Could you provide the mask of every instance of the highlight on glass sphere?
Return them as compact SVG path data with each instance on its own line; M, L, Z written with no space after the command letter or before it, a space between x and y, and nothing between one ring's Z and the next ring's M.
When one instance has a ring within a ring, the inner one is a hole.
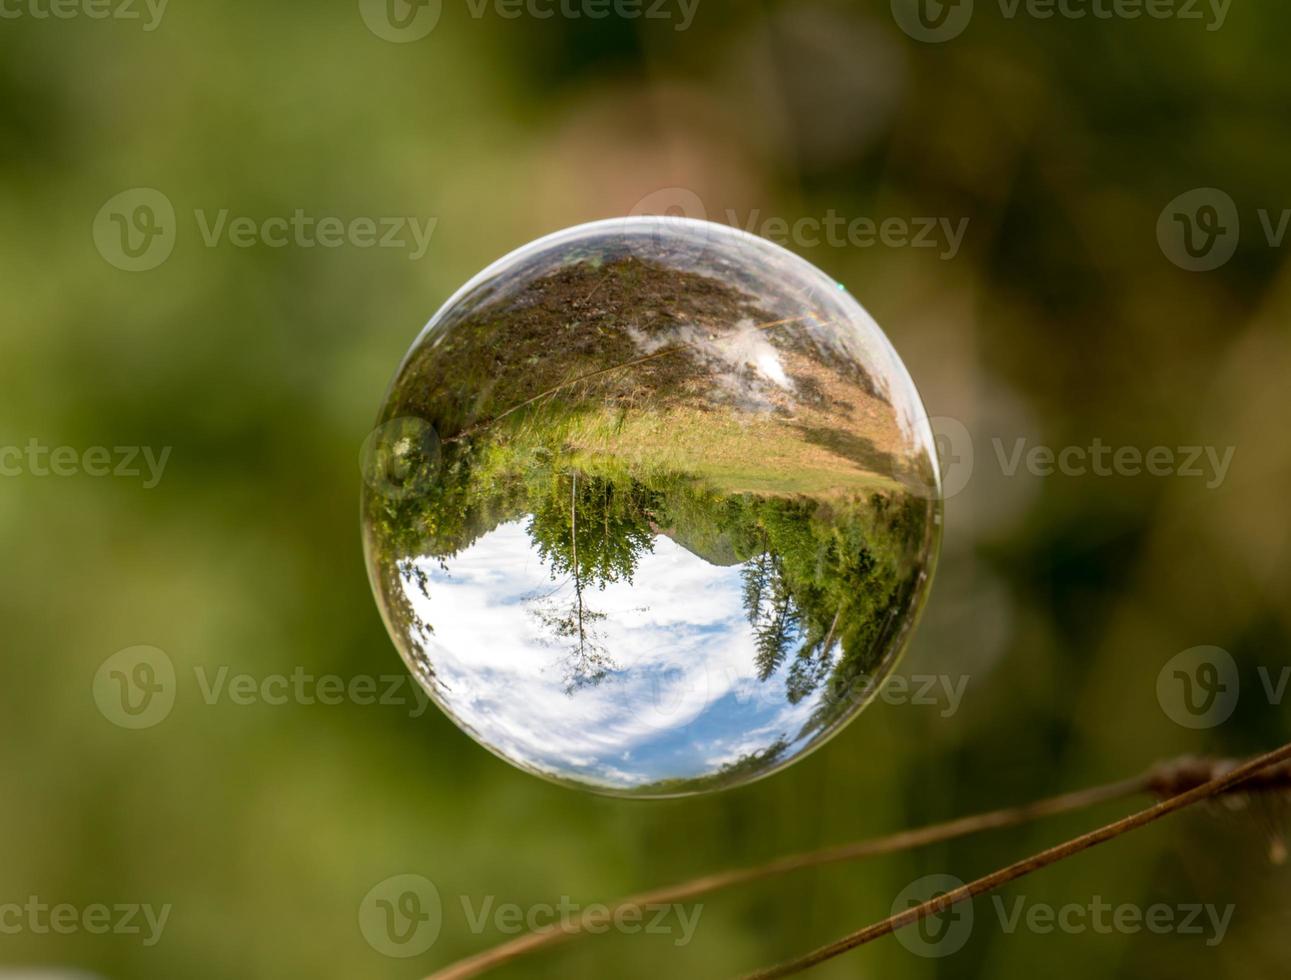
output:
M611 796L670 797L731 787L776 771L823 743L871 701L899 658L930 585L941 531L940 481L933 438L913 383L880 328L848 293L811 264L772 243L726 226L684 219L636 217L583 225L536 241L495 263L461 289L430 321L401 364L364 450L363 530L369 572L386 624L403 659L439 707L472 738L521 770Z

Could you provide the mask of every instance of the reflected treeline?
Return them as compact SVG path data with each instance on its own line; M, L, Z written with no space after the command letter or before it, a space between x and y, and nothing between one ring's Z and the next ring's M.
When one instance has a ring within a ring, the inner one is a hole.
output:
M760 682L780 684L790 705L821 693L820 709L806 728L821 728L850 707L849 693L881 667L892 622L899 620L922 569L917 561L929 533L927 502L908 494L824 497L724 494L690 475L671 473L634 473L612 458L577 458L549 451L526 452L523 459L510 458L495 444L447 447L440 478L423 497L392 501L373 499L376 552L404 585L427 596L428 579L411 558L432 558L448 570L451 558L502 524L519 519L555 586L550 593L533 596L531 612L552 647L559 650L567 694L604 683L620 666L602 641L596 593L612 583L631 583L643 556L653 550L660 534L711 564L739 567L744 612L754 641L754 670ZM434 627L420 620L405 596L391 613L404 618L404 635L428 639Z

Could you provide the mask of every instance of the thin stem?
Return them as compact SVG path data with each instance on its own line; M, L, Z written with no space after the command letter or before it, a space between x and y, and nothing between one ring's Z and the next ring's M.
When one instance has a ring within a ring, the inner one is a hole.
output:
M964 817L939 824L811 852L786 856L757 867L727 870L626 898L610 906L610 917L622 910L675 903L721 890L797 871L917 848L989 830L1006 828L1148 792L1161 771L1155 768L1142 776L1065 794L1019 806ZM532 932L450 965L426 980L466 980L540 948L553 946L580 934L589 920L604 921L605 913L598 909L596 914L588 913L544 930Z
M745 980L771 980L796 974L918 921L946 910L961 902L983 894L1176 812L1228 791L1272 767L1291 760L1291 744L1287 744L1158 804L1022 860L951 891L857 931L794 960L746 976Z

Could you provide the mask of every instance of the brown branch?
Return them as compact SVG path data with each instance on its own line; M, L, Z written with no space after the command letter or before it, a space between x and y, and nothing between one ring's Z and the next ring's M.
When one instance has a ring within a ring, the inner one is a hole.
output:
M1247 781L1267 782L1285 775L1285 765L1291 758L1291 743L1211 778L1205 782L1146 809L1034 855L853 933L794 960L746 976L744 980L771 980L796 974L928 917L1082 852L1152 823L1168 815L1229 791ZM1265 772L1275 766L1280 767L1274 772Z
M609 907L609 916L650 905L669 904L797 871L903 851L995 829L1003 829L1145 793L1162 797L1175 796L1229 771L1236 764L1221 760L1187 758L1153 767L1141 776L1069 793L1015 807L958 818L951 821L881 837L785 857L754 867L723 871L619 900ZM427 980L466 980L526 954L567 941L583 932L589 920L604 921L606 913L599 909L543 930L532 932L455 963L434 974ZM1291 767L1263 774L1258 780L1262 788L1284 788L1291 784Z

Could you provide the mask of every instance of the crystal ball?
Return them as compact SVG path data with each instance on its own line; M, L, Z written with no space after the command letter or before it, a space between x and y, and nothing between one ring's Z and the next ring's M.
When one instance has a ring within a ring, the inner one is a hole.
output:
M730 227L685 219L636 217L583 225L540 239L504 257L463 286L428 322L396 373L362 453L364 547L375 596L399 654L436 704L472 739L526 772L611 796L672 797L731 787L775 772L822 744L874 699L907 643L931 583L941 527L940 478L933 435L910 376L880 328L848 292L813 265L775 244Z

